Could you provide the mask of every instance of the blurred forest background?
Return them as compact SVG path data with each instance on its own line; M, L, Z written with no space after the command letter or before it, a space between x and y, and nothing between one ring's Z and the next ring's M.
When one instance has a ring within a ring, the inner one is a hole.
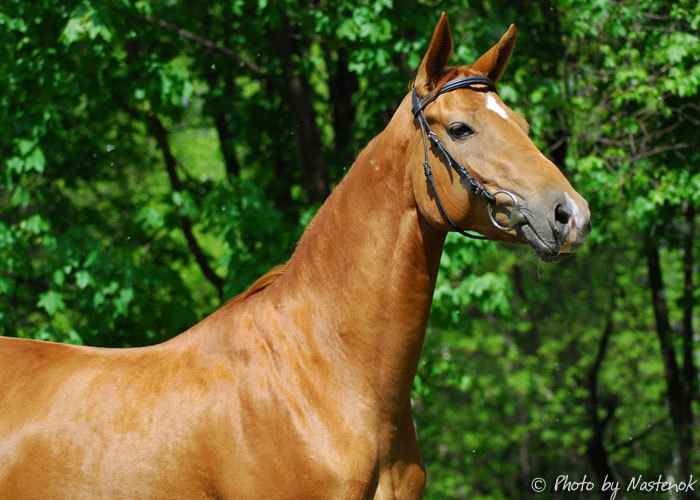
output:
M535 497L529 482L538 475L551 483L560 473L601 484L605 475L626 485L631 477L686 479L698 474L698 301L700 295L697 214L700 204L700 8L696 0L560 0L455 2L379 0L364 1L212 0L205 2L122 0L0 0L0 334L99 346L137 346L164 341L187 328L244 289L270 267L288 259L305 225L369 139L381 131L408 88L442 9L448 12L456 45L452 63L469 63L498 40L512 21L519 27L516 49L500 85L503 100L531 121L533 140L562 169L591 204L594 234L578 256L556 265L541 264L529 249L448 237L424 351L413 395L420 444L428 469L427 498L512 499ZM635 493L627 498L669 498L669 493ZM549 491L536 497L578 498Z

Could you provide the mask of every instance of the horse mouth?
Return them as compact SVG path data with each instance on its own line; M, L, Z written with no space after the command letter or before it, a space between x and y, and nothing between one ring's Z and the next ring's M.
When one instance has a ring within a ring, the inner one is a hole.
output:
M550 236L549 238L541 236L527 220L525 222L517 224L515 229L519 237L524 241L529 244L539 258L544 261L552 263L561 261L569 257L572 254L560 252L561 244L559 244Z

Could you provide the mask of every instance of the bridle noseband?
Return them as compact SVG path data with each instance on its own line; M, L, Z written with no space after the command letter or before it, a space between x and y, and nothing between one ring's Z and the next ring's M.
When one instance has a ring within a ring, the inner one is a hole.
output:
M476 179L451 155L437 135L432 131L423 113L424 108L441 94L462 88L471 88L475 85L484 85L489 91L498 92L494 82L483 76L469 76L453 80L448 82L435 93L430 93L421 99L419 99L415 86L412 93L412 111L414 116L418 121L422 135L425 156L424 169L427 181L435 194L437 204L442 215L456 231L465 236L476 239L487 239L485 236L469 233L459 227L447 214L440 199L429 162L426 136L442 156L449 167L453 168L458 174L463 182L486 201L489 218L494 226L503 231L508 231L513 229L517 223L523 222L523 218L519 215L519 203L515 195L509 191L501 190L491 193ZM492 212L492 205L496 203L496 195L503 193L510 197L513 202L513 207L510 213L508 226L502 226L495 219Z

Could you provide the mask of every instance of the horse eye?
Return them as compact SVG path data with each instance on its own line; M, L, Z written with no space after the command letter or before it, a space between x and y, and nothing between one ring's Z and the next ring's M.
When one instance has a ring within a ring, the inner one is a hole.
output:
M464 139L474 134L475 130L467 124L463 123L455 123L450 126L448 131L451 136L455 139Z

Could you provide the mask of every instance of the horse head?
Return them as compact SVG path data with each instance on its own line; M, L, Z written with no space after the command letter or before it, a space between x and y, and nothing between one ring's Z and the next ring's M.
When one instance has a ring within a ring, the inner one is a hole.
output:
M587 202L576 192L556 165L546 158L529 137L529 125L523 117L509 108L498 96L495 84L502 75L514 46L516 30L513 24L498 42L471 66L446 67L452 51L452 40L447 16L443 13L434 31L429 48L417 72L412 99L416 140L411 140L411 180L416 201L422 215L432 226L445 231L464 228L481 233L489 239L515 243L529 243L542 260L553 261L565 254L574 252L584 244L590 232L590 215Z

